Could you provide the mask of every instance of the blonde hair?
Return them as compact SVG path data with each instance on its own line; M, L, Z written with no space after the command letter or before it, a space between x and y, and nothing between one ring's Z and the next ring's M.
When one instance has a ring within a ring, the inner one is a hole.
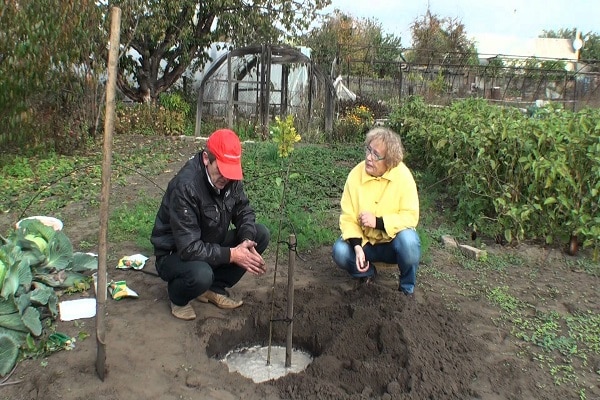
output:
M404 149L399 135L389 128L383 127L375 127L367 133L365 141L365 146L368 146L373 140L379 140L384 144L386 151L384 161L388 169L395 167L403 161L404 153Z

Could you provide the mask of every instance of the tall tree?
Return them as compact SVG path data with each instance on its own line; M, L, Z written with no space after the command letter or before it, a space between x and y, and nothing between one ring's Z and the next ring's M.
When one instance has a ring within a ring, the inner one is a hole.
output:
M398 70L398 66L402 59L401 39L392 34L384 34L381 24L374 19L364 19L359 21L357 28L359 39L353 48L348 49L354 61L362 61L362 65L358 64L362 71L354 71L355 73L368 76L376 76L380 78L393 75Z
M399 70L399 62L406 61L402 53L401 40L400 38L392 34L387 34L383 35L379 34L374 41L377 48L376 63L373 67L376 74L380 79L386 76L395 76Z
M410 57L411 61L418 64L435 64L451 66L456 65L456 66L469 64L473 63L475 52L474 43L467 36L464 24L459 20L455 18L443 18L433 13L428 8L426 13L414 20L411 26L411 30L413 42L413 47Z
M330 0L298 0L294 1L280 0L180 0L165 1L147 0L113 0L107 6L116 5L123 9L121 42L126 46L125 56L120 59L117 85L124 94L135 101L142 102L155 101L161 93L169 89L189 67L194 72L204 65L208 57L208 49L214 42L225 41L237 46L253 43L265 43L281 41L301 34L316 17L316 12L329 4Z
M365 76L372 75L383 76L391 74L397 61L401 60L401 39L391 34L384 33L380 23L373 19L358 19L337 9L332 14L328 15L322 24L316 27L305 36L303 43L312 49L312 57L321 68L327 71L331 69L334 75L341 74L357 74Z
M97 71L93 71L98 62L91 56L98 51L97 45L106 41L100 39L100 30L89 29L90 26L98 26L101 17L96 2L89 0L7 0L0 3L0 121L7 129L18 126L21 136L27 130L41 136L49 130L54 130L50 120L60 113L68 114L69 118L74 118L78 113L69 108L73 106L79 107L84 93L97 77ZM0 133L0 140L14 141L13 128ZM65 122L61 128L65 129ZM49 126L46 131L44 125Z
M349 15L342 12L336 9L332 14L326 16L322 24L312 29L303 39L303 44L311 48L311 57L320 68L325 71L331 71L332 76L340 73L338 66L342 64L346 57L341 50L347 46L346 42L350 40L353 32L353 18Z

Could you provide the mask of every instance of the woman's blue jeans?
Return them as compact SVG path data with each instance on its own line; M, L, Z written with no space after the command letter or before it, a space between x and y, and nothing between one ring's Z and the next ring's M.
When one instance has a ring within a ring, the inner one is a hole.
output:
M381 262L391 264L397 264L399 269L400 275L399 290L405 293L413 293L416 280L416 275L420 260L421 252L421 245L419 236L415 229L409 228L399 232L394 239L390 242L372 245L368 243L363 247L366 258L370 262L370 267L366 272L362 273L357 270L355 258L355 252L352 246L340 237L334 244L332 250L333 261L341 268L346 271L352 276L357 278L373 276L375 273L375 267L372 263Z

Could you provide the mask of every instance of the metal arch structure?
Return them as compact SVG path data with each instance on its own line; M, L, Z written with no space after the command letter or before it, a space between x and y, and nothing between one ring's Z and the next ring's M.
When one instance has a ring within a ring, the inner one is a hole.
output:
M282 65L280 105L278 104L279 116L285 116L288 110L289 96L288 79L291 65L299 64L308 66L308 100L306 114L309 121L312 117L314 100L316 96L317 89L315 84L316 80L322 82L324 100L324 131L331 134L333 126L335 90L331 79L321 71L313 61L299 50L290 46L276 45L252 45L246 47L234 49L218 58L206 71L199 85L196 115L195 136L200 136L206 85L214 74L220 69L223 64L227 62L227 97L226 101L228 126L233 128L235 108L239 102L239 85L244 77L254 68L258 68L256 85L258 89L256 109L261 131L264 138L268 134L270 117L271 94L271 77L273 65ZM237 57L253 56L244 68L235 73L232 68L232 60Z

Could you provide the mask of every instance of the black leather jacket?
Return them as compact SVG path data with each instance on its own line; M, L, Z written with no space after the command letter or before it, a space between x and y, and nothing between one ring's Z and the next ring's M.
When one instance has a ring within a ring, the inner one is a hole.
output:
M237 236L240 242L246 239L254 240L256 234L255 214L244 191L242 181L232 181L218 193L210 184L202 158L202 151L190 159L186 163L174 178L169 183L156 217L151 239L156 257L177 252L182 260L201 260L213 265L229 263L230 257L230 248L220 246L223 241L231 223L237 228Z

